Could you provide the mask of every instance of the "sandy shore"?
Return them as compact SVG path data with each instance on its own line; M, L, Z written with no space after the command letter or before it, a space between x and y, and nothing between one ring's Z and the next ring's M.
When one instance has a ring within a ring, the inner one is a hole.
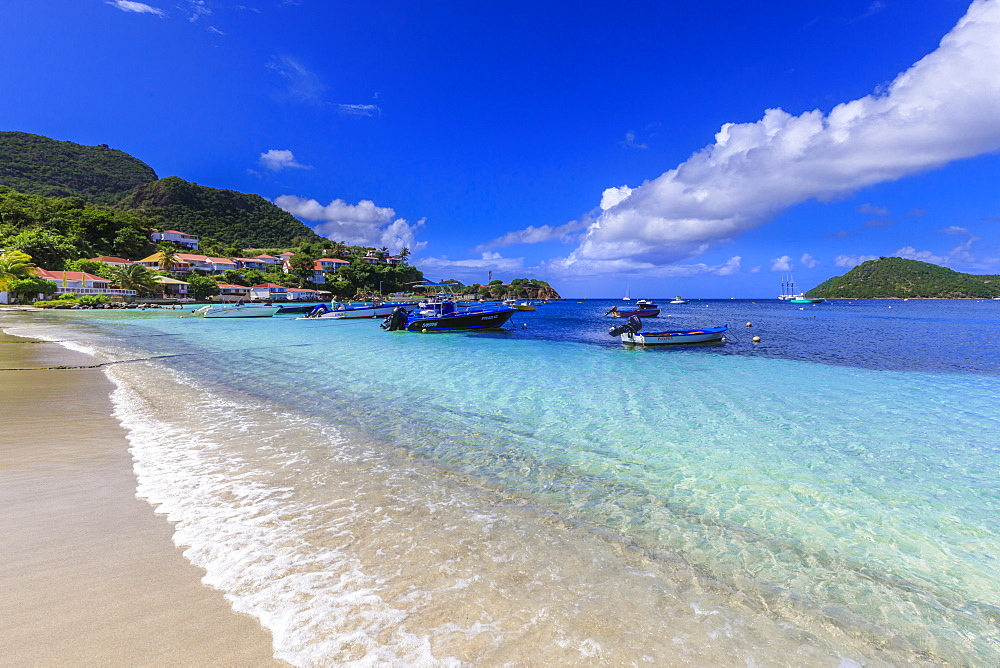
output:
M0 665L285 665L272 658L271 636L253 617L234 613L221 593L199 582L204 572L186 561L171 541L172 525L135 495L136 483L122 428L111 415L111 384L100 369L10 371L60 365L92 365L93 359L51 343L37 343L0 334L0 412Z

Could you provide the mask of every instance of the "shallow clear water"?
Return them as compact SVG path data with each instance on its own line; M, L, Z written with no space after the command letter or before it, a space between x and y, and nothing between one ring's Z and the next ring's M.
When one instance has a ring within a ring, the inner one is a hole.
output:
M238 609L257 615L274 633L277 656L298 664L392 662L800 664L996 663L1000 657L1000 422L1000 301L843 301L803 307L771 301L726 300L667 307L648 329L731 325L736 343L678 348L628 349L607 335L609 301L566 301L515 315L510 331L468 334L386 333L374 321L214 320L179 318L177 312L4 314L0 326L95 351L103 360L148 360L111 365L117 414L130 432L141 494L178 522L176 539Z

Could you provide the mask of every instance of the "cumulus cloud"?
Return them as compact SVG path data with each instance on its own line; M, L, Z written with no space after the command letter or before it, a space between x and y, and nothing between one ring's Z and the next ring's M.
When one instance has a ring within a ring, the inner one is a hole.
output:
M800 264L805 267L809 269L815 268L821 263L810 254L806 253L802 255L800 260Z
M883 91L835 106L826 116L819 109L794 116L780 109L768 109L759 122L723 124L713 143L690 157L686 162L633 189L618 187L614 205L602 196L603 213L596 218L564 265L605 263L619 259L661 265L699 254L716 242L728 240L770 221L778 212L810 199L828 200L846 195L866 186L897 179L1000 148L1000 14L1000 0L975 0L959 23L942 39L938 48L901 74Z
M488 271L505 272L517 272L525 270L523 258L507 258L496 252L483 252L481 257L457 260L451 260L445 257L439 257L421 258L420 263L421 269L426 272L430 271L447 272L463 279L478 276Z
M107 0L106 3L123 11L135 13L149 13L163 18L167 14L162 10L151 6L147 4L130 0Z
M706 275L728 276L737 273L741 270L742 262L741 256L735 256L720 264L712 265L705 263L681 264L656 264L628 259L617 259L593 261L588 263L571 262L564 258L557 258L541 264L541 270L562 276L591 277L595 274L640 274L651 277L673 278Z
M579 221L571 221L560 226L543 225L538 227L530 226L521 230L513 231L478 246L474 250L478 252L519 244L534 244L552 240L571 241L573 233L579 232L586 227L586 223Z
M834 261L835 266L843 268L852 268L866 261L878 259L878 257L873 255L837 255Z
M292 151L288 150L282 150L272 149L260 155L259 160L260 164L267 169L273 171L280 171L287 168L309 169L310 166L301 164L296 161Z
M785 255L771 260L771 271L791 271L795 266L792 262L792 257Z
M341 199L336 199L324 206L314 199L308 199L292 195L282 195L273 200L276 205L295 216L306 220L320 222L312 228L321 236L355 245L385 246L396 252L406 246L412 253L421 249L427 244L416 240L416 233L425 225L425 218L412 223L402 218L396 218L393 208L376 206L372 200L363 200L354 206Z

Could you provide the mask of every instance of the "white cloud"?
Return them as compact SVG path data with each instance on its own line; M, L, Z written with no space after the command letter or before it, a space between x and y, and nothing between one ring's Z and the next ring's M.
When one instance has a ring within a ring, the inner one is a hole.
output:
M166 13L162 10L151 6L147 4L130 0L107 0L106 3L123 11L135 13L146 13L155 15L161 17L165 17Z
M474 250L478 252L519 244L531 244L544 242L552 240L568 241L572 240L572 234L580 231L586 227L586 223L579 221L571 221L560 226L543 225L538 227L530 226L521 230L513 231L478 246Z
M381 108L376 105L370 104L341 104L337 105L339 112L347 115L360 116L364 116L368 117L381 115Z
M630 131L626 133L625 140L621 142L621 145L626 148L648 149L648 145L641 143L636 143L636 137L635 133Z
M203 16L207 16L212 14L212 10L206 6L205 0L188 0L190 7L190 11L191 13L188 20L192 23L198 21Z
M565 258L556 258L542 264L541 270L564 277L592 277L596 274L639 274L650 277L674 278L707 275L730 276L740 271L742 257L734 256L725 262L717 265L710 265L705 263L660 265L628 259L621 259L589 261L585 263L577 262L570 262Z
M602 199L603 212L590 226L579 246L564 261L565 265L628 260L658 265L694 256L716 242L730 239L766 223L780 211L813 198L824 200L844 196L863 187L900 178L1000 148L1000 10L1000 0L975 0L954 29L942 39L939 48L901 74L882 92L837 105L825 116L819 109L794 116L780 109L769 109L758 123L725 123L711 144L677 167L632 190L618 188L614 206L606 194Z
M321 221L312 228L321 236L355 245L385 246L395 253L405 247L414 252L426 247L426 242L418 242L415 237L426 222L423 218L412 224L402 218L396 218L393 208L376 206L371 200L362 200L355 206L337 198L325 206L314 199L307 199L292 195L282 195L273 200L277 206L297 217L312 221Z
M321 103L325 87L317 75L305 67L299 60L287 55L273 57L266 67L286 80L288 96L301 101L317 104Z
M802 255L800 260L800 264L809 269L815 268L821 263L810 254L806 253Z
M930 251L918 251L912 246L904 246L891 255L907 259L923 261L934 264L943 265L948 261L947 255L937 255Z
M266 152L261 154L259 158L260 164L267 169L273 171L279 171L287 168L310 169L310 166L301 164L296 161L292 151L288 150L283 150L271 149Z
M880 207L866 203L858 207L858 212L869 215L888 216L890 212L888 208L884 207Z
M771 271L790 271L795 267L792 263L792 257L785 255L771 260Z
M835 266L843 268L852 268L866 261L878 259L878 257L873 255L838 255L834 260Z
M950 226L940 230L942 233L952 235L971 235L971 232L967 228L956 226Z
M459 260L450 260L445 257L440 257L421 258L420 265L422 271L447 271L464 278L481 274L486 271L492 271L515 272L524 270L523 258L507 258L496 252L483 252L480 258L474 258Z

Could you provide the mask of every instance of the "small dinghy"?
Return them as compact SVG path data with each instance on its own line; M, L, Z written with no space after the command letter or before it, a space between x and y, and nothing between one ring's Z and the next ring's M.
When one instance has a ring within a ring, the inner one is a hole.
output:
M614 336L619 336L623 343L642 346L716 342L724 340L728 325L723 325L719 327L687 330L641 331L643 324L640 318L633 316L624 324L610 328L609 335Z

